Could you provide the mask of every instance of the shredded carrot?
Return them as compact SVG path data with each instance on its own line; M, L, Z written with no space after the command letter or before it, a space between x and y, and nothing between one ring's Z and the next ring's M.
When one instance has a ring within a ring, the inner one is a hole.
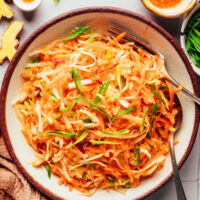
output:
M161 69L163 62L156 55L152 56L142 50L136 50L128 43L119 43L126 34L125 32L115 38L93 33L79 36L74 39L66 41L61 39L52 42L30 53L39 57L30 58L21 74L25 80L22 93L12 102L22 126L22 131L28 143L37 153L34 163L35 167L43 167L44 163L49 163L52 174L59 176L59 184L69 185L69 192L74 188L85 195L90 196L98 189L111 189L120 190L129 187L135 187L139 185L143 177L151 175L164 165L164 160L169 150L168 140L174 129L175 117L178 111L174 106L174 94L180 91L184 83L174 90L169 82L165 82L166 75L162 74Z

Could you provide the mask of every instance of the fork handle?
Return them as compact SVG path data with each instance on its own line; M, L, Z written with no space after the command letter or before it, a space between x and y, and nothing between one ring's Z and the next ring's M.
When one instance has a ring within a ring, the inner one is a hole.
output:
M181 91L189 98L195 102L199 105L200 105L200 98L196 96L188 90L187 89L183 87ZM169 77L169 81L176 87L178 87L180 84L175 80L171 77Z
M176 188L177 198L177 200L187 200L185 194L181 181L179 174L178 168L177 166L175 154L174 149L174 139L173 141L174 136L172 135L170 139L170 154L172 162L173 171L175 184Z

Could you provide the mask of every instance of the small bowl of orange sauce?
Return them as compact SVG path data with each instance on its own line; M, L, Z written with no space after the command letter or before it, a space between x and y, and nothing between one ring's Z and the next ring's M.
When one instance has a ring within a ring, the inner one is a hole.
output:
M40 4L42 0L13 0L14 4L20 9L26 12L30 12L36 9Z
M167 18L176 18L181 16L191 10L195 5L197 1L195 0L141 0L141 1L148 10L159 16Z

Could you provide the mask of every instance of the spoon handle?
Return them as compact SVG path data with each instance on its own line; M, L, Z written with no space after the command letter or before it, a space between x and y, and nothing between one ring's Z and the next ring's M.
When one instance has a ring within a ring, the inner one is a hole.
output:
M200 98L199 98L190 92L190 91L183 87L181 91L188 97L198 104L199 106L200 104ZM170 82L176 87L178 87L180 84L175 80L171 77L169 77Z
M184 191L181 181L179 174L178 168L177 166L175 154L174 149L174 144L173 135L170 139L170 152L172 164L174 177L175 185L176 186L177 198L179 200L186 200L185 192Z

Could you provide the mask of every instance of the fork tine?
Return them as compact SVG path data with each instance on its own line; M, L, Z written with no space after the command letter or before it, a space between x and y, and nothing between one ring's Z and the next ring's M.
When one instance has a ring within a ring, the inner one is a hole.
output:
M129 42L134 42L135 44L135 46L140 47L141 47L146 51L154 55L158 55L158 52L151 47L151 46L143 42L142 42L134 37L128 34L123 38L123 39ZM114 35L118 35L123 32L125 32L120 29L120 28L113 26L111 26L111 24L107 30L109 32Z

